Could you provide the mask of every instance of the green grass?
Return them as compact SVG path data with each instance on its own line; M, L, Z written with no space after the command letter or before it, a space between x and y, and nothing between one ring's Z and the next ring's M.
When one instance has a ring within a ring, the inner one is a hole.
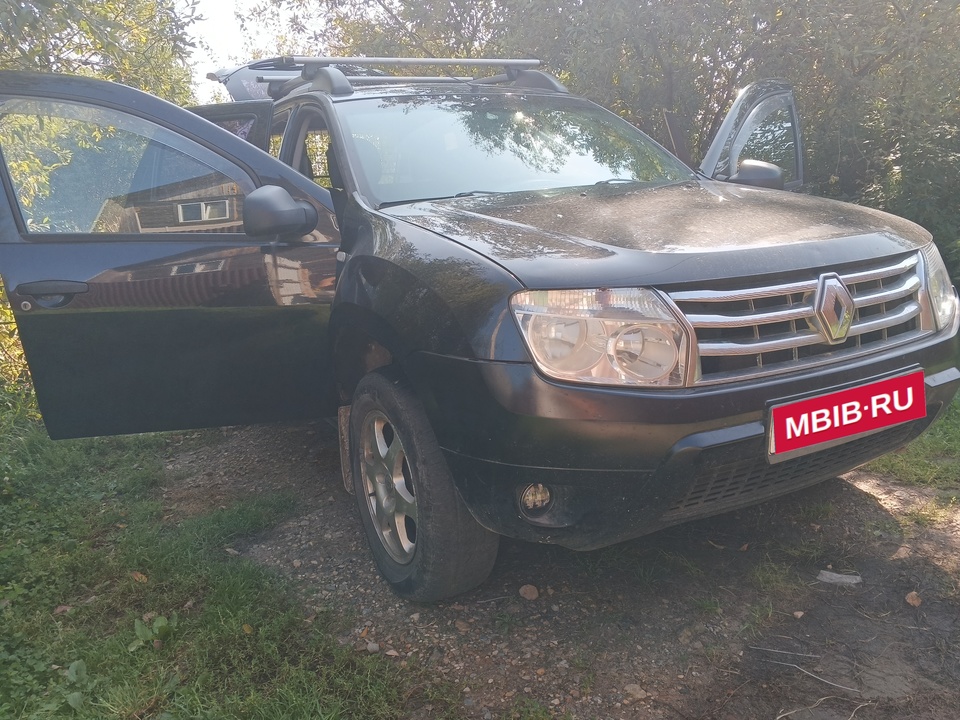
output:
M797 589L799 582L795 572L787 565L767 558L758 562L751 568L749 573L751 581L761 593L788 593Z
M870 471L893 477L906 484L943 488L955 488L960 486L960 398L957 398L930 430L904 449L878 459L867 466Z
M778 550L784 554L796 560L809 564L814 564L826 557L830 549L822 537L818 536L813 538L806 538L802 539L798 542L782 543L778 544Z
M704 597L694 599L693 604L694 609L699 615L706 616L719 616L723 614L723 610L719 600L715 598Z
M749 637L757 637L763 634L763 629L771 624L774 620L774 611L773 604L770 598L763 598L759 601L747 607L745 619L738 631L738 635Z
M678 552L670 551L660 551L660 558L678 571L683 572L691 577L698 578L704 576L704 571L697 565L695 561Z
M900 516L901 527L907 529L911 526L922 528L933 527L950 519L956 506L956 498L940 500L933 500L920 506L909 509Z
M525 699L515 702L512 708L502 717L506 720L573 720L569 712L565 711L561 713L559 709L550 707L532 699Z
M329 630L338 618L322 615L307 623L293 590L276 576L249 562L226 558L221 549L238 538L275 525L295 506L291 498L270 494L171 527L163 524L152 491L159 479L158 438L51 443L37 426L26 426L11 445L16 445L0 511L0 671L0 717L47 718L155 718L389 718L401 716L415 674L401 674L394 664L340 647Z
M836 507L829 501L823 502L814 502L800 505L797 512L796 516L798 520L807 523L823 523L830 519L833 515Z

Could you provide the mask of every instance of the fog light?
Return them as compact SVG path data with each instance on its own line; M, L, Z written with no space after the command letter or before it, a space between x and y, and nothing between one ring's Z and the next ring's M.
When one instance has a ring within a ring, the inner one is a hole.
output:
M552 500L551 492L548 487L542 484L530 484L522 492L520 498L520 505L523 512L528 515L538 515L544 512L549 506Z

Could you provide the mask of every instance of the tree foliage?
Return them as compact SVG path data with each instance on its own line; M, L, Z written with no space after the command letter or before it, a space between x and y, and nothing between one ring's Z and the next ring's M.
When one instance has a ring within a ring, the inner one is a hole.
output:
M956 201L960 186L960 3L955 0L521 0L267 0L259 8L263 16L292 18L286 41L305 40L301 51L372 55L471 56L515 55L539 57L573 89L610 108L656 138L665 140L662 111L670 110L686 122L686 136L693 155L703 154L739 87L762 77L784 77L795 85L804 122L809 191L884 208L924 224L951 257L954 276L960 275L960 207Z
M189 53L193 43L187 31L196 17L196 0L76 0L68 3L61 0L8 0L0 3L0 68L89 74L141 88L183 104L191 99Z

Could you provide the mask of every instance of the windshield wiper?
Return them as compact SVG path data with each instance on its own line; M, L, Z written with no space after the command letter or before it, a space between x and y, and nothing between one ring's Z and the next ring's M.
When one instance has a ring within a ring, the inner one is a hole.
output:
M454 195L428 197L389 201L378 204L380 208L408 204L413 204L423 202L428 202L452 199L481 195L497 194L497 191L479 190L475 190L458 193Z
M593 184L597 185L612 184L635 183L640 182L633 178L621 178L617 177L599 181Z

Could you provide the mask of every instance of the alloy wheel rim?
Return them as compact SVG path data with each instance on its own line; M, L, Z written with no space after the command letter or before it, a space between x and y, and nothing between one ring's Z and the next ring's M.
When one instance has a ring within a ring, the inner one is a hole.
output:
M404 448L388 417L380 411L372 411L365 417L361 429L361 470L364 494L364 504L380 541L390 557L399 564L407 564L412 561L416 548L418 512L412 477Z

